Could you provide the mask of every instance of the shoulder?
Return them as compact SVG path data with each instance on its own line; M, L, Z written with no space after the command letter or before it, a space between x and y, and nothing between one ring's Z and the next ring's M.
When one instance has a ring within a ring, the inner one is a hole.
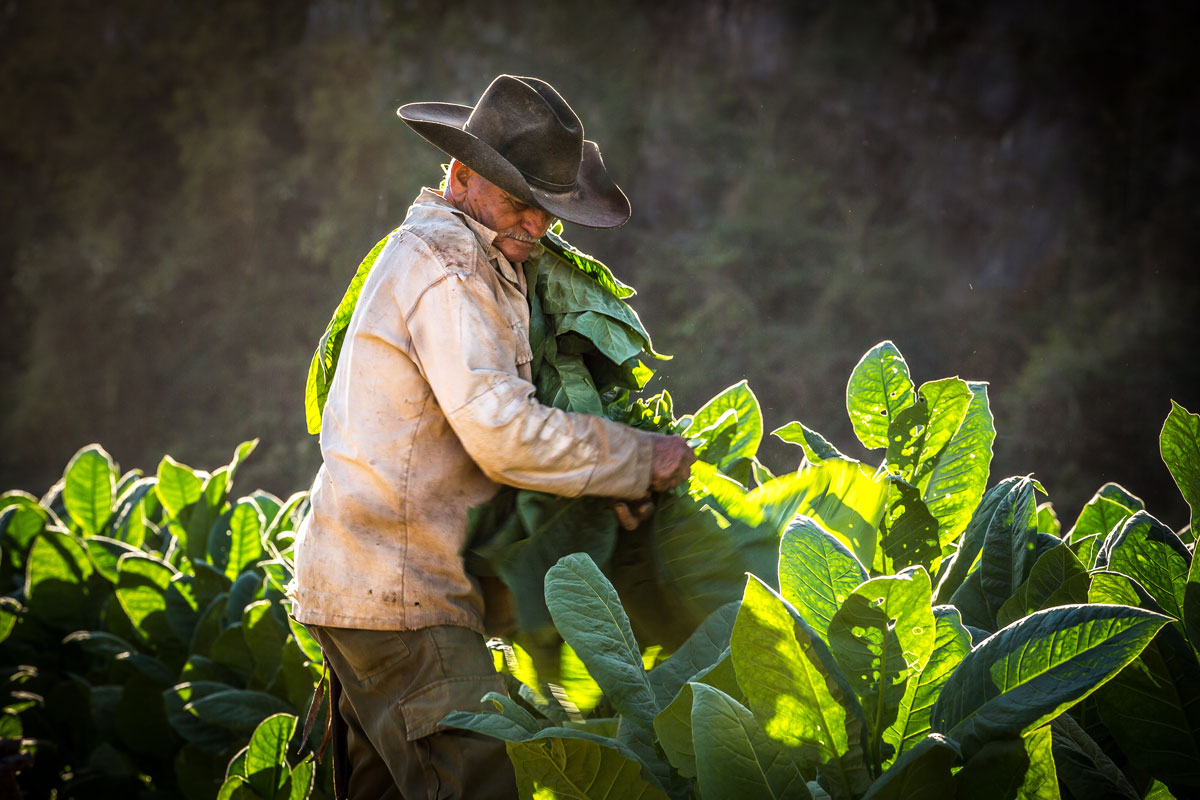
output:
M476 235L457 213L443 206L414 205L404 223L397 231L397 243L400 248L414 255L419 254L427 259L443 273L464 277L475 273L484 259L481 245Z

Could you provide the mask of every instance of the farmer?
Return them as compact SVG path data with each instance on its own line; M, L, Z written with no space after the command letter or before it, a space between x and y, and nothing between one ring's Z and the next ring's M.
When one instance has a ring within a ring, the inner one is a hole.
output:
M502 741L438 725L453 710L483 710L481 696L504 689L484 642L485 618L505 617L505 601L464 570L468 508L487 502L503 484L568 496L609 496L623 526L633 527L651 512L646 496L683 482L694 458L684 439L634 430L595 416L571 413L538 404L531 381L528 291L521 264L542 247L538 242L556 218L599 229L620 226L630 215L627 198L606 172L597 145L584 139L581 121L554 88L541 80L500 75L473 107L437 102L406 104L397 113L412 129L453 158L442 194L423 188L369 272L346 335L323 414L321 446L324 461L311 490L311 511L297 536L293 616L314 631L340 685L339 709L345 724L350 798L515 797L514 775Z

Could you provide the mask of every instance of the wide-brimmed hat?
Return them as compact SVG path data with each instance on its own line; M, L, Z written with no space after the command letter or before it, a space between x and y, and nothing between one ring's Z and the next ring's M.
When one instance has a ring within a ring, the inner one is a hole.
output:
M630 216L629 200L607 173L597 144L584 138L583 127L577 115L550 84L535 78L500 75L491 83L474 107L451 103L423 102L406 104L398 109L397 115L422 137L505 191L564 220L591 227L608 228L622 225Z

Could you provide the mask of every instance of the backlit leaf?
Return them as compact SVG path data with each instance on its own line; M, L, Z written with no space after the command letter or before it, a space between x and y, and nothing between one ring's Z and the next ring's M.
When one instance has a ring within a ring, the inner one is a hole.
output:
M924 740L930 734L932 709L944 685L971 648L971 637L962 624L958 611L952 606L938 606L932 608L935 620L935 638L933 650L924 666L910 677L898 709L896 721L884 732L883 740L892 746L897 756L902 755Z
M73 535L63 531L48 528L39 534L31 546L26 568L26 604L31 614L49 624L68 631L92 627L86 621L91 612L87 590L87 583L94 570L81 541Z
M1020 736L1046 723L1093 691L1134 660L1167 619L1157 614L1129 607L1088 605L1054 608L1034 613L990 637L969 653L947 682L933 710L932 727L961 743L967 758L989 741Z
M68 464L64 474L63 501L72 520L85 536L99 533L111 517L115 491L116 469L110 455L96 443L83 448L76 453Z
M784 532L780 545L779 568L780 594L797 609L820 637L825 638L833 615L855 588L868 578L866 570L846 544L825 530L811 518L802 515L796 517Z
M866 722L853 692L824 643L787 603L759 580L749 578L730 644L738 682L766 735L785 746L814 749L823 774L838 787L837 795L853 795L863 792L871 782L862 740Z
M701 793L708 797L811 798L793 752L763 734L751 712L724 692L700 682L692 685L693 696L692 727L696 759L698 785Z
M1200 415L1188 411L1172 399L1172 408L1165 421L1160 434L1160 453L1181 493L1191 508L1191 527L1194 532L1200 529Z
M725 471L738 459L751 458L757 453L763 434L763 421L759 403L747 382L743 380L723 390L711 399L693 415L690 425L682 434L686 439L699 436L706 431L710 439L715 438L719 431L727 429L733 433L729 441L721 450L719 458L704 457L704 448L700 448L699 457ZM721 426L712 428L719 421ZM732 410L732 416L726 416Z
M847 386L847 410L854 430L861 443L869 449L888 447L888 433L891 421L899 412L914 403L914 388L907 365L899 351L890 340L878 344L864 355L853 370Z

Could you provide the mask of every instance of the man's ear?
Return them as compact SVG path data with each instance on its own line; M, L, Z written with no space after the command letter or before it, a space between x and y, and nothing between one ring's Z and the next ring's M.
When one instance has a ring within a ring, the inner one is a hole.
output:
M452 164L450 170L447 183L446 190L452 200L459 201L464 197L467 191L469 181L474 175L473 170L456 160Z

